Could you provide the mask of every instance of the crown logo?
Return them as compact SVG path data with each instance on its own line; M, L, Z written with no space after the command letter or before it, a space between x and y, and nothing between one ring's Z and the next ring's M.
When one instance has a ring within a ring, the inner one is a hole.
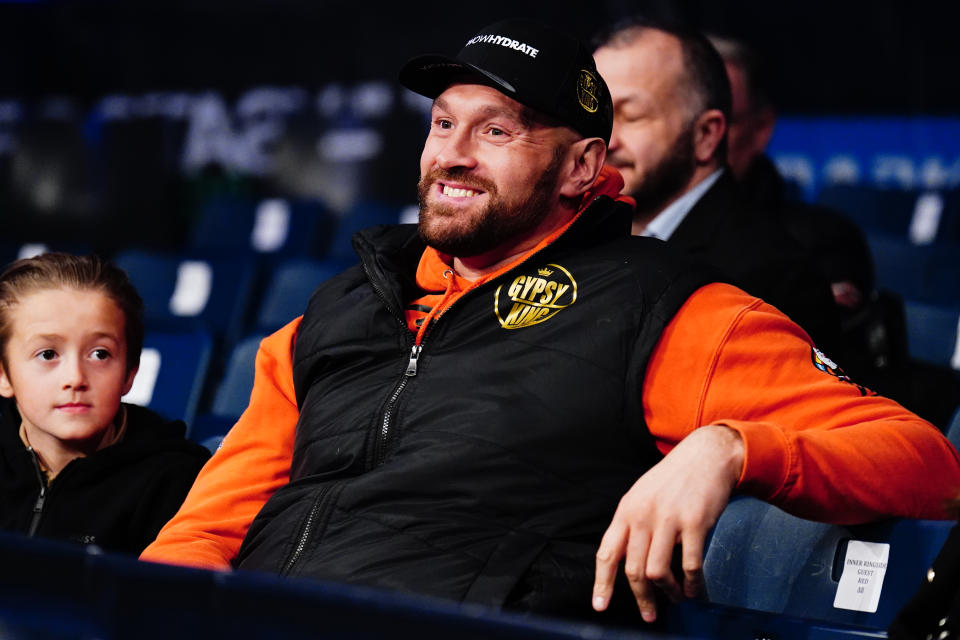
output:
M549 276L553 274L553 271L547 268L542 268L538 269L538 274L542 276Z

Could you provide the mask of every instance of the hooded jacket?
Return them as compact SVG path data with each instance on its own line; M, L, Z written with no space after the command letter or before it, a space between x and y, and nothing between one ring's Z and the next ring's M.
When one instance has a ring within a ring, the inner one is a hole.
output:
M457 300L432 324L418 346L403 317L406 302L417 296L413 276L425 248L414 226L379 227L357 235L354 245L363 263L320 286L311 299L298 335L293 372L300 414L290 484L276 493L257 517L238 558L238 567L383 586L446 598L543 611L562 611L576 603L589 603L595 549L621 496L660 456L644 424L641 392L647 360L666 323L694 290L713 279L712 272L668 250L660 241L629 236L630 208L602 195L552 244Z
M0 529L36 536L97 545L105 550L138 554L155 538L158 531L177 511L199 471L210 455L205 448L184 438L185 424L181 421L168 421L148 409L126 403L127 425L123 438L119 442L68 463L48 485L33 451L25 446L19 435L21 419L14 400L0 399Z

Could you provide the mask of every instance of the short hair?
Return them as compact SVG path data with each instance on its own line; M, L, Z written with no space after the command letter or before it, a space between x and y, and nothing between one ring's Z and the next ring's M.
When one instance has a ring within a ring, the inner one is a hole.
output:
M697 103L690 106L695 116L707 110L714 109L721 111L728 122L731 116L731 89L723 59L704 34L681 23L642 15L634 15L611 25L596 35L592 40L594 50L604 46L616 48L630 45L646 32L656 30L672 35L679 41L683 57L684 81ZM726 156L726 135L717 150L717 155L722 161Z
M712 34L707 34L709 40L724 61L740 69L743 73L749 105L752 111L774 107L774 101L771 94L771 87L769 65L761 55L755 49L745 42L731 37Z
M128 373L138 367L144 338L143 301L125 272L112 264L94 255L82 256L63 253L45 253L35 257L16 260L0 273L0 364L7 365L6 348L12 332L13 318L12 310L25 296L38 291L61 288L70 288L82 291L101 291L116 303L125 317L126 369Z

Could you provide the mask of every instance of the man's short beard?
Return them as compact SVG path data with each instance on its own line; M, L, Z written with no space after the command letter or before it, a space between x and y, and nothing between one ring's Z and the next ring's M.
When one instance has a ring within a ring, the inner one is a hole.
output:
M653 216L661 212L668 202L680 194L691 178L696 168L694 145L695 122L691 122L677 137L669 152L658 165L652 168L634 192L629 195L635 199L637 214Z
M427 244L443 254L458 257L473 257L487 253L532 230L549 214L553 205L552 201L566 149L561 146L555 149L551 163L545 170L525 199L513 205L502 196L493 182L471 176L469 170L458 168L450 170L437 169L422 177L418 185L420 212L419 233ZM489 196L487 208L472 218L472 224L468 229L454 225L429 225L431 218L454 218L462 214L454 208L426 204L429 191L438 180L456 182L478 187Z

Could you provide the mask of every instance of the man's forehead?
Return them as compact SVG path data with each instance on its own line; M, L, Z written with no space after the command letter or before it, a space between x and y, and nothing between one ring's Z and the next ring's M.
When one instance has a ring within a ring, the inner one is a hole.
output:
M554 119L531 108L511 98L502 92L488 85L465 83L454 83L433 100L434 109L448 110L466 107L471 110L484 115L497 115L513 118L530 129L535 126L570 129Z

